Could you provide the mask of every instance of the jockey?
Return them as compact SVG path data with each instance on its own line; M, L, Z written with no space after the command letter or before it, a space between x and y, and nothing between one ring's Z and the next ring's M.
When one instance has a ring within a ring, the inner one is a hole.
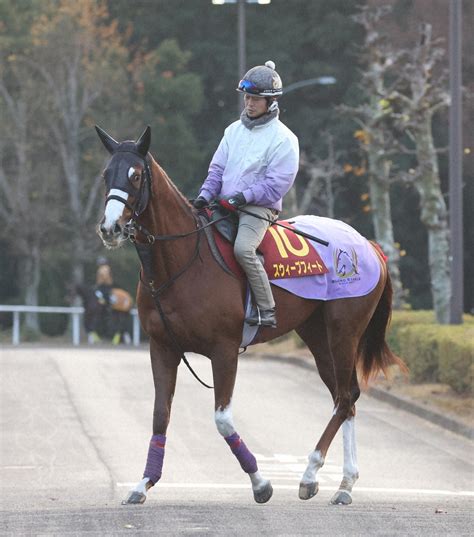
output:
M257 313L245 320L249 324L276 327L275 304L267 275L255 252L260 244L270 223L237 210L245 206L251 212L268 220L276 220L282 208L282 199L294 183L299 163L299 146L297 136L279 120L278 98L283 92L281 78L275 70L275 62L267 61L264 66L257 66L249 70L239 83L237 91L243 93L245 106L239 120L228 126L210 164L208 174L194 203L194 208L201 209L216 197L220 205L236 213L239 218L239 226L234 248L236 258L246 274L258 308Z

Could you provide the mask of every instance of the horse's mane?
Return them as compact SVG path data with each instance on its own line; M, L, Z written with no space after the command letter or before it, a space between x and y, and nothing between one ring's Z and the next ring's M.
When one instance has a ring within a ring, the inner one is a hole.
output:
M162 176L166 183L173 189L177 196L183 203L188 209L192 210L192 206L187 199L181 192L178 188L170 178L166 172L158 163L150 153L151 159L152 167L157 169L157 170Z

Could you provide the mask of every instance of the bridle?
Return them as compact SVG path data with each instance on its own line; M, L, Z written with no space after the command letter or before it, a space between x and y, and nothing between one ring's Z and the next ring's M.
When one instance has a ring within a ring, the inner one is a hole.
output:
M131 211L132 216L128 223L124 225L125 238L136 244L137 242L137 232L142 233L149 244L153 244L157 241L169 241L187 237L194 234L198 234L198 241L202 231L206 228L214 225L222 220L229 218L230 215L226 215L201 226L193 214L196 225L196 229L186 233L169 235L155 235L146 228L135 220L144 212L148 205L151 195L151 173L148 160L138 153L130 150L117 150L117 152L130 153L142 159L144 164L141 175L140 187L136 196L134 192L128 192L134 196L134 204L132 205L123 197L114 194L106 196L105 205L111 200L116 200L120 202ZM141 199L145 195L145 200Z
M151 173L148 161L148 159L137 152L129 150L122 150L118 149L116 153L130 153L142 159L143 163L143 168L141 174L140 186L139 186L137 195L132 190L132 186L127 188L129 194L133 195L135 204L131 205L128 200L120 196L114 194L106 196L105 205L111 200L116 200L120 202L131 211L133 221L143 213L147 206L151 195Z
M190 268L199 256L200 243L203 230L208 227L220 221L229 217L229 215L220 218L201 226L193 213L196 229L187 233L172 235L155 235L137 222L137 218L145 211L151 198L151 172L147 158L134 151L117 149L117 152L131 153L142 159L144 164L141 175L141 179L137 194L129 192L134 198L133 206L127 199L114 194L106 196L105 205L111 200L119 201L131 211L132 216L129 221L124 227L125 238L131 241L135 247L142 266L140 274L140 281L150 292L154 300L155 304L167 333L180 356L195 378L206 387L211 389L214 387L205 383L199 378L190 365L164 312L160 299L161 293L167 289L182 275ZM193 235L197 234L195 247L191 257L180 270L157 288L154 279L152 248L157 241L168 241L175 240ZM147 242L138 242L137 237L138 232L145 236ZM142 273L146 280L142 278Z

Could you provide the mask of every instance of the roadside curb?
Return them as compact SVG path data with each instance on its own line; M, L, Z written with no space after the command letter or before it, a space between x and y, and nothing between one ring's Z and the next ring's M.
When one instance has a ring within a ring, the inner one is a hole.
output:
M424 419L462 436L472 440L474 439L474 429L454 419L424 407L413 401L380 388L370 387L366 393L370 396L390 404L396 407L414 414Z
M474 439L474 429L457 420L427 408L407 398L391 393L384 389L374 387L370 387L365 393L374 398L390 404L395 407L409 412L446 429L472 440ZM306 358L292 355L252 354L250 351L247 356L253 359L258 358L268 360L290 363L304 369L313 371L317 373L313 362Z

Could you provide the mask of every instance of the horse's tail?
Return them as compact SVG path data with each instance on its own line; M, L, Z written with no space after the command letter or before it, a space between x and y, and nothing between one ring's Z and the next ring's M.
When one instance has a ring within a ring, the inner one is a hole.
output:
M398 365L402 372L406 374L408 369L404 361L393 353L388 346L385 339L386 334L386 330L391 319L393 290L390 276L387 270L386 283L380 299L373 315L359 343L358 350L358 362L361 369L362 376L362 380L365 384L381 370L385 375L389 366L394 365Z

